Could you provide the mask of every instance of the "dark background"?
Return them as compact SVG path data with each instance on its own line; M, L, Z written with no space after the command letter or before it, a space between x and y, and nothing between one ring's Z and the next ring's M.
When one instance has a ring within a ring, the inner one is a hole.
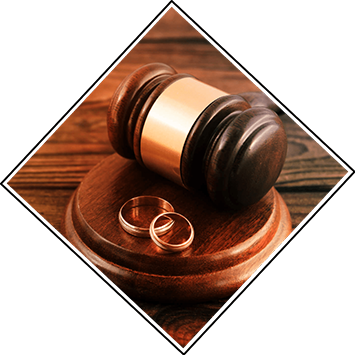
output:
M15 165L38 139L42 140L42 134L61 117L80 95L105 68L130 42L154 14L161 9L162 1L131 1L126 3L109 0L100 2L79 0L46 2L41 0L22 1L2 4L2 20L0 24L1 51L0 64L0 101L1 105L0 158L1 175L11 171L11 165ZM214 354L220 351L224 354L242 353L247 354L345 354L353 351L355 287L353 282L355 235L353 226L355 193L355 182L348 182L322 212L303 230L278 259L241 299L203 339L190 354ZM345 110L347 99L335 98L331 110L340 111L338 120L343 122L341 126L327 122L317 136L332 144L332 149L349 168L352 156L347 151L351 146L351 121L342 121L342 116L349 113ZM351 58L351 50L347 48L340 33L328 39L345 53L347 58ZM339 130L344 132L344 145L339 138L332 141L330 132ZM283 96L271 82L269 89L278 98ZM187 12L193 14L185 2L176 2ZM327 29L340 21L335 18L335 22L322 23ZM336 76L329 82L334 85L343 83ZM347 7L334 8L340 17ZM297 110L297 117L301 120L306 111ZM309 93L319 90L318 86L308 86ZM325 6L332 7L334 2L319 2ZM257 73L261 68L250 68L251 73ZM285 109L291 109L293 103L292 98ZM310 128L313 124L304 119L304 124ZM349 77L351 82L352 75L350 71L342 76ZM340 93L345 97L347 93L343 88ZM340 65L335 57L333 65ZM349 61L344 70L350 70ZM323 129L327 123L329 132ZM312 74L311 65L308 74Z

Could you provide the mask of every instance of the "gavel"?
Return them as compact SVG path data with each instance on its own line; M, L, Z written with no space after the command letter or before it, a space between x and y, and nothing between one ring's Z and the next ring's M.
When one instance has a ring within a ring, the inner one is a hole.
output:
M282 122L277 114L281 110L262 92L250 92L231 95L200 81L191 75L178 73L168 65L160 63L152 63L139 68L124 79L114 93L108 108L107 118L108 136L115 151L123 157L137 160L140 164L191 191L207 193L218 207L235 209L253 204L260 200L274 185L284 164L287 148L287 139Z

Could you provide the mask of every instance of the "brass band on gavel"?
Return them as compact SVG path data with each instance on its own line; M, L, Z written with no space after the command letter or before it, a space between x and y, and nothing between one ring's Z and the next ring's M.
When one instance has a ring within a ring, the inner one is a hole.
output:
M182 186L193 191L205 191L218 206L234 208L255 203L267 193L277 180L285 160L287 148L287 138L281 121L276 112L278 108L267 96L260 92L232 95L206 84L187 74L177 74L175 70L166 64L154 63L139 68L123 80L113 96L108 111L108 130L111 143L118 154L130 159L136 159L140 164Z

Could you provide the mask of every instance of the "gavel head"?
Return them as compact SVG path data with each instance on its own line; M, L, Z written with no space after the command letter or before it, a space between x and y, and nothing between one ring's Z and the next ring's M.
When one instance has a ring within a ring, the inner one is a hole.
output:
M124 79L114 93L109 106L107 120L109 140L117 153L126 158L135 159L142 165L190 190L197 191L206 191L217 205L230 208L237 208L257 202L268 192L278 178L285 160L287 147L287 138L281 121L276 112L278 108L262 93L244 93L237 95L231 95L205 84L188 74L177 74L175 70L166 64L154 63L143 66Z

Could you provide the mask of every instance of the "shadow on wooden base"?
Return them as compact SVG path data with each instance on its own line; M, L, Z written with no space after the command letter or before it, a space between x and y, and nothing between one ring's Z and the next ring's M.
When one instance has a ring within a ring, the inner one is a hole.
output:
M64 217L62 231L66 238L87 258L94 264L124 292L131 298L160 302L200 302L231 296L257 269L291 232L291 222L288 210L283 200L274 188L258 203L235 212L218 210L207 197L194 194L141 167L135 162L114 154L104 160L88 173L70 200ZM179 253L167 253L160 249L148 238L137 238L126 233L119 225L118 214L120 208L128 199L141 195L152 195L164 198L174 206L176 211L186 216L195 228L195 240L189 248Z

